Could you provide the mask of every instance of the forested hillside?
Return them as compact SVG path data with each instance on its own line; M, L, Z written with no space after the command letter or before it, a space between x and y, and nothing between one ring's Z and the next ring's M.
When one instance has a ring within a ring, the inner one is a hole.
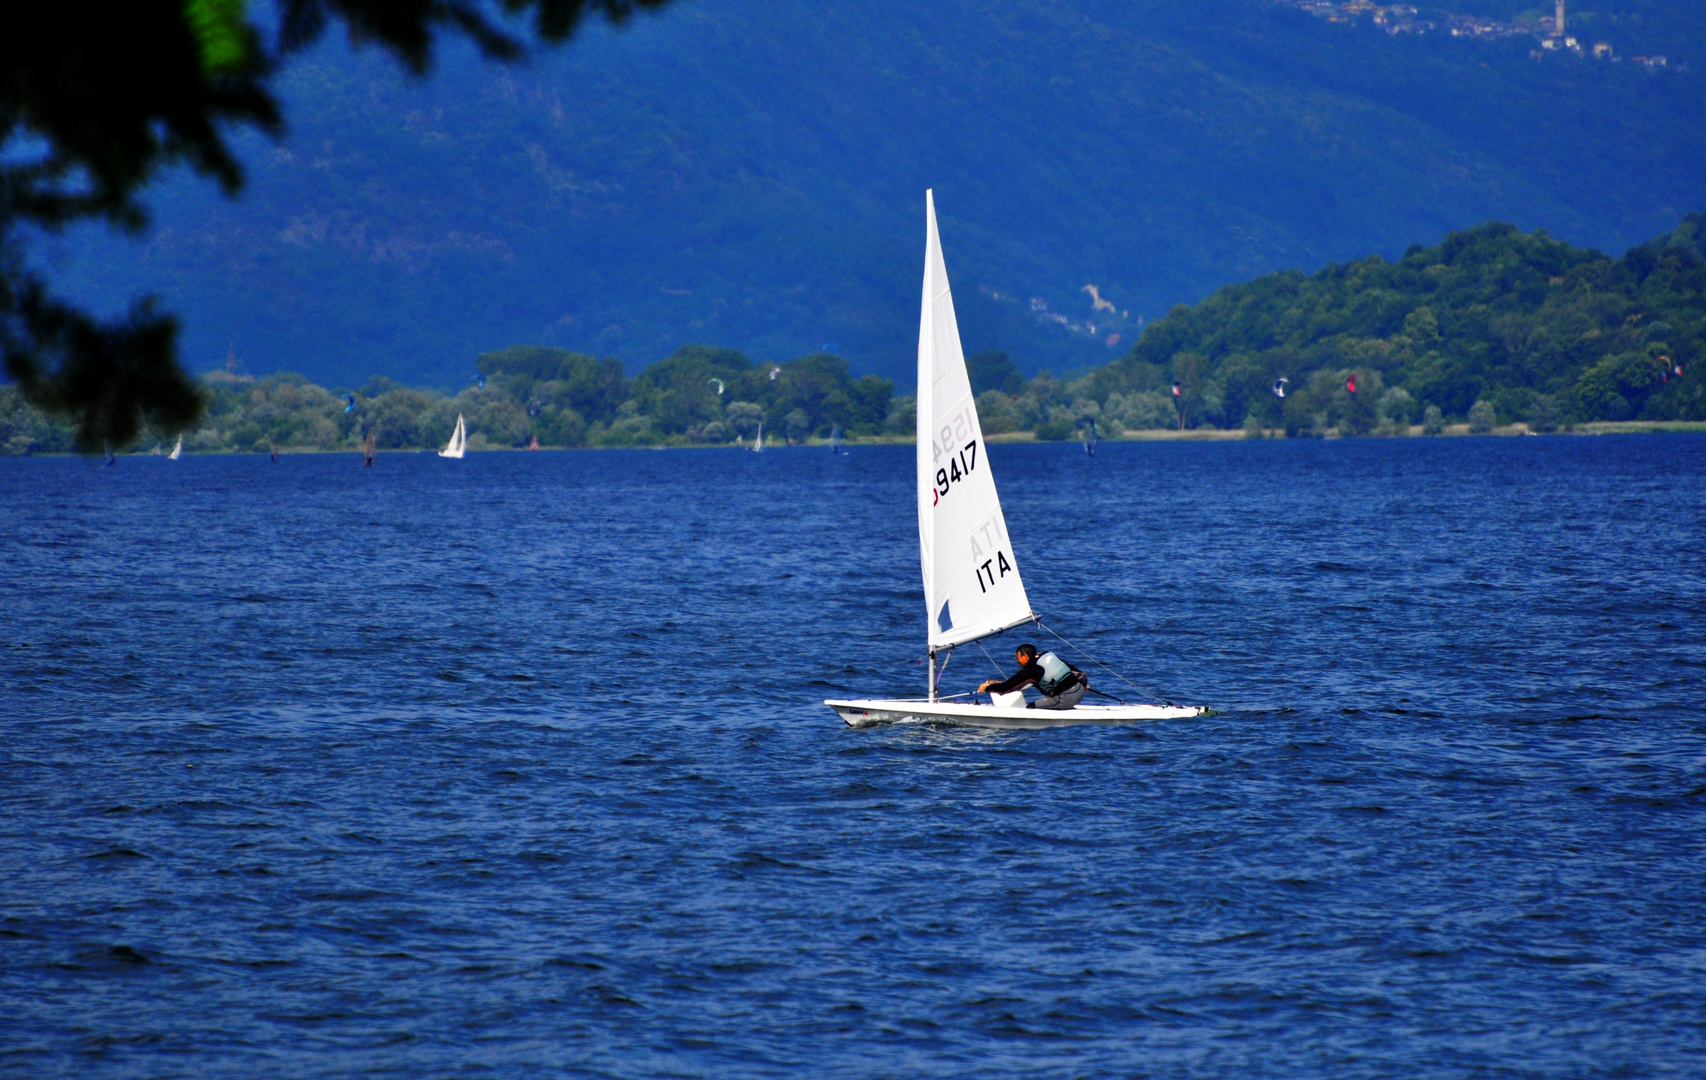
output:
M1698 5L1626 0L1600 11L1572 3L1572 23L1630 53L1670 53L1666 71L1559 56L1531 61L1527 44L1388 35L1369 25L1335 24L1265 0L877 0L851 5L780 5L752 0L685 0L616 32L601 28L521 69L492 68L452 48L427 82L412 82L388 60L331 43L287 67L279 84L292 130L282 144L242 139L251 183L235 202L202 183L175 176L154 192L155 227L140 243L77 234L44 251L53 279L115 311L146 290L182 314L190 369L218 367L232 348L254 373L295 369L321 385L357 385L376 372L411 385L460 386L475 355L523 340L621 360L630 374L688 342L717 342L759 360L785 360L832 347L858 370L910 387L925 187L934 187L968 351L1006 350L1025 373L1081 370L1123 355L1148 322L1227 283L1294 266L1309 271L1496 219L1615 252L1674 226L1684 212L1706 205L1706 105ZM1509 9L1513 0L1464 0L1457 10Z
M1289 436L1395 434L1467 419L1478 426L1519 421L1542 431L1590 420L1706 420L1706 214L1694 214L1669 233L1616 258L1497 223L1455 234L1389 262L1376 255L1307 275L1289 270L1223 289L1152 324L1126 357L1065 380L1044 372L1028 380L1009 353L990 349L967 358L980 416L987 434L1029 431L1042 439L1065 439L1096 426L1106 436L1142 429L1221 427L1284 428ZM375 376L357 391L328 391L295 374L254 379L218 371L208 377L209 416L185 440L190 450L354 449L370 430L382 449L425 448L443 444L459 412L467 417L472 448L723 444L752 438L762 422L772 437L798 441L840 428L848 436L912 434L912 397L895 397L891 380L854 375L844 357L816 352L782 363L757 362L732 349L688 345L629 378L621 362L543 346L515 346L472 358L482 383L450 396ZM0 452L67 451L71 432L23 406L10 388L0 391Z
M1177 380L1189 423L1237 426L1249 415L1292 432L1331 427L1366 433L1386 412L1409 421L1431 404L1448 417L1464 417L1481 398L1493 406L1501 422L1529 421L1545 427L1568 421L1706 418L1706 373L1700 369L1706 336L1706 214L1693 214L1668 235L1632 249L1619 259L1498 223L1451 235L1435 247L1414 247L1394 263L1375 257L1327 268L1310 277L1294 270L1223 288L1195 307L1177 309L1148 329L1129 355L1093 375L1094 395L1156 389ZM1290 381L1283 401L1271 389L1281 377ZM1354 374L1359 390L1354 396L1345 387Z

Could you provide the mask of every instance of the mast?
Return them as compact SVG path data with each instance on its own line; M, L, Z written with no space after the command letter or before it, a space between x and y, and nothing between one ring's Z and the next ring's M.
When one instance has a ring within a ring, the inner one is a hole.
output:
M932 188L927 190L927 247L922 286L920 335L917 351L916 446L917 491L919 498L918 516L923 584L926 604L926 635L928 650L928 700L934 702L937 697L936 646L931 640L930 627L935 599L932 579L934 528L933 500L928 505L926 492L934 493L930 430L933 416L932 395L934 380L934 328L932 316L932 261L940 259Z

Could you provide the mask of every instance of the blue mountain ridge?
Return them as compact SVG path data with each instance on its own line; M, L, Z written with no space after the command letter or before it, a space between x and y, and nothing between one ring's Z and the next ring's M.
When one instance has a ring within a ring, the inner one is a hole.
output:
M1706 19L1687 5L1624 3L1615 15L1574 17L1614 38L1620 51L1671 49L1670 71L1555 56L1530 60L1526 43L1387 36L1368 26L1334 24L1268 0L948 0L932 4L688 0L619 30L599 28L519 69L490 65L453 45L425 81L404 76L387 57L330 43L288 67L279 84L292 130L280 144L239 136L251 180L237 201L192 176L172 175L153 190L154 226L140 242L85 229L43 249L62 288L105 309L152 290L184 318L184 359L193 370L217 367L233 349L250 371L294 370L324 384L354 385L373 375L450 388L468 380L475 354L524 341L620 358L631 371L695 341L780 360L833 346L854 367L911 388L925 188L934 186L966 351L1005 348L1026 371L1082 369L1126 354L1146 323L1229 282L1435 242L1448 231L1496 219L1618 253L1706 205L1706 95L1685 57Z

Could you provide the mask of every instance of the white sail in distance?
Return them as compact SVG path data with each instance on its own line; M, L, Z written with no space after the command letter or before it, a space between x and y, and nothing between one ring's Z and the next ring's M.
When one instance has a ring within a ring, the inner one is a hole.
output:
M932 650L970 642L1033 619L1005 524L966 369L938 231L932 191L927 191L927 239L918 351L917 440L918 513L929 644Z
M182 448L182 437L180 433L174 448L169 455L169 460L175 461L180 459Z
M464 456L466 440L465 424L463 416L459 413L458 418L449 443L444 450L439 451L439 456L454 459L460 459Z

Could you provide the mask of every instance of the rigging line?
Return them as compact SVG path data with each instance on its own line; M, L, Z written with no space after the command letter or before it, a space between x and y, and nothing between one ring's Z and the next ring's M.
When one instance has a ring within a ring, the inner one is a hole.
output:
M1097 660L1091 655L1044 624L1038 619L1035 624L1048 633L1077 652L1089 661L1120 680L1140 693L1148 696L1161 697L1164 703L1170 706L1174 704L1164 695L1138 685L1108 666Z
M980 641L974 642L995 669L998 675L1003 673L1000 667L987 652L982 645Z

